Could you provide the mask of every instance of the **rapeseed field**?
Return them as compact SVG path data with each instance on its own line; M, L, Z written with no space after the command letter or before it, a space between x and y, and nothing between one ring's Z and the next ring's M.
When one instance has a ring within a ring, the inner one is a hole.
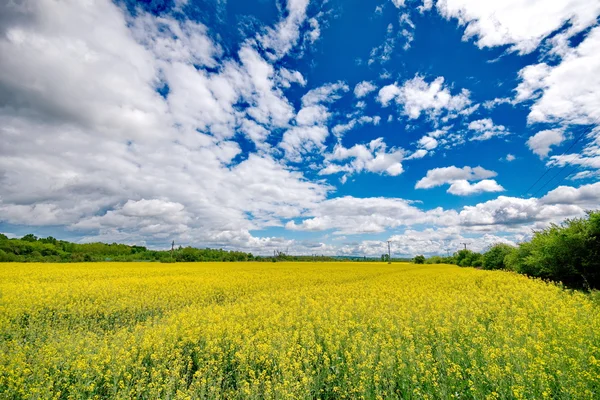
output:
M246 399L587 399L600 399L600 308L583 293L565 291L558 286L507 272L491 272L446 265L339 263L176 263L0 264L0 399L197 399L201 398Z

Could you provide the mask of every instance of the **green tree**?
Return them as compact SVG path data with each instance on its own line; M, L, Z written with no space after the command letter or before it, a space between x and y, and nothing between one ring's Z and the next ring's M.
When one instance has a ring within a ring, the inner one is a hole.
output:
M418 256L414 257L413 262L416 264L424 264L425 262L425 257L422 255L416 255Z
M35 235L31 234L27 234L21 238L21 240L29 242L33 242L37 241L38 238Z
M492 246L483 256L483 268L487 270L504 269L506 268L504 261L507 255L516 250L516 248L507 244L503 243L497 243Z
M472 252L469 250L465 249L457 251L454 256L455 262L457 265L462 266L471 266L469 265L465 265L465 260L469 257Z

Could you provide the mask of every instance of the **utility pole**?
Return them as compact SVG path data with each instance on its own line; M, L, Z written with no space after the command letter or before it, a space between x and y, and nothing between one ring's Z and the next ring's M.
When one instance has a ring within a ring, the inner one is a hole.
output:
M464 245L464 249L467 250L467 245L469 245L472 243L466 243L462 242L460 243Z
M172 243L171 254L171 259L173 259L174 247L175 243L173 239Z
M391 264L391 249L390 247L391 241L388 240L387 242L388 246L388 264Z

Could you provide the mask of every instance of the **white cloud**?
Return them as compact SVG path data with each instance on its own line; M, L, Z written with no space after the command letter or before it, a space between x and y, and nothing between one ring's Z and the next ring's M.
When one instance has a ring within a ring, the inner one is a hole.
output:
M596 147L592 146L583 150L583 154L576 153L574 154L569 154L554 156L549 157L551 160L549 164L563 166L569 164L574 165L578 165L582 167L586 167L596 169L600 169L600 150Z
M398 22L398 30L395 32L393 23L389 23L386 29L386 34L384 42L380 45L373 48L372 49L369 56L368 65L371 65L377 62L384 64L390 60L396 47L397 42L403 39L404 41L403 50L407 50L409 49L414 38L414 33L415 26L407 12L400 15Z
M492 137L509 135L511 133L502 125L495 125L491 119L487 118L488 119L482 119L470 122L468 126L469 129L478 133L474 136L469 140L475 140L482 141L491 139Z
M470 94L468 90L464 89L456 95L452 95L449 88L445 86L443 77L439 77L428 84L423 77L417 75L412 79L406 81L400 86L393 84L385 86L379 91L378 100L384 107L389 105L390 101L393 100L402 107L403 113L411 119L416 119L420 117L421 113L426 113L430 119L435 119L445 113L444 120L458 116L460 112L464 111L471 105Z
M423 136L418 142L419 147L423 148L427 150L431 150L435 149L438 145L438 141L434 138L429 136Z
M529 148L536 154L541 158L547 157L550 151L552 146L560 145L565 139L564 132L560 129L552 129L550 130L544 130L537 133L529 138L526 143Z
M569 22L568 37L572 36L595 24L596 18L600 13L600 3L587 0L548 1L544 0L510 0L499 2L494 2L474 0L443 0L436 3L437 8L441 15L448 19L456 18L460 24L466 26L464 40L476 37L476 43L479 48L509 45L513 51L517 51L522 54L528 53L537 48L543 39Z
M377 89L377 88L372 82L368 81L362 81L355 86L354 93L357 98L361 98L365 96L373 91Z
M510 104L512 99L508 98L494 98L496 99L485 101L483 104L484 107L489 110L494 108L499 105L508 103Z
M461 226L468 227L475 231L482 232L488 231L495 232L509 229L524 233L529 232L533 229L540 229L547 226L551 222L559 222L566 218L579 217L585 214L584 208L576 205L549 204L534 198L524 199L502 196L473 206L466 206L460 211L459 216Z
M317 41L321 34L319 22L317 18L310 18L309 20L309 24L311 28L307 33L307 34L311 44Z
M302 162L302 155L316 151L322 151L324 148L324 142L329 133L327 127L315 125L316 126L303 126L293 127L286 131L283 136L280 147L285 150L286 158L293 162Z
M278 81L279 85L285 88L290 88L292 83L296 83L301 86L305 86L307 82L303 76L299 71L295 71L289 70L285 68L281 68L278 72Z
M269 135L269 131L261 125L252 120L248 119L244 119L241 123L240 130L245 133L247 137L251 140L260 148L265 148L266 146L265 141Z
M323 151L333 110L331 104L351 89L343 82L328 84L305 93L298 113L283 89L304 87L308 83L300 72L285 68L285 56L302 41L315 41L320 33L319 20L306 17L306 1L289 1L282 21L243 43L235 55L229 56L204 25L183 19L150 15L140 11L134 17L108 0L78 1L23 0L21 11L15 12L14 2L0 4L0 204L0 221L11 224L63 226L86 241L98 240L148 244L153 247L168 246L173 239L182 244L244 249L262 254L292 246L299 252L335 253L336 247L317 241L313 243L274 237L257 237L249 232L287 223L288 228L357 233L381 232L398 227L434 225L431 236L469 234L483 233L487 241L501 229L518 235L562 218L583 215L583 209L597 206L597 185L558 188L539 200L503 197L457 210L427 209L403 198L327 198L333 188L324 183L323 174L342 173L341 181L355 173L368 172L397 176L402 173L406 150L386 146L382 139L325 153L320 179L312 181L285 163L322 156L314 153ZM439 77L432 82L418 76L400 85L392 85L379 90L379 101L386 106L393 101L408 118L449 118L470 113L474 107L467 91L455 91ZM591 46L592 33L575 51L561 51L562 63L541 70L542 86L521 87L522 98L541 103L556 84L551 76L580 57L589 60L593 71L593 53L583 45ZM475 168L446 182L457 195L492 190L494 172ZM589 144L581 154L550 158L557 166L572 163L600 169L600 158L595 147ZM444 129L430 133L410 158L425 157L428 148L441 147L454 134ZM379 124L381 118L362 115L362 111L346 117L357 124ZM245 134L259 150L249 153L232 139L237 134ZM409 236L427 235L424 230L407 231ZM576 96L585 92L573 83ZM579 110L592 116L593 107ZM343 246L340 251L351 251L352 246Z
M366 145L358 144L350 148L346 148L340 145L336 146L331 154L326 155L326 166L318 173L321 175L328 175L336 173L343 172L350 174L366 171L396 176L403 172L402 161L405 156L405 150L392 148L388 152L387 147L382 138L378 138ZM350 159L352 160L345 164L340 164L334 163Z
M575 180L593 178L600 177L600 171L593 171L585 170L577 173L569 177L570 180Z
M428 154L428 151L424 149L418 149L410 155L410 156L406 158L407 160L414 159L420 159L424 157Z
M333 103L339 99L343 94L349 90L348 86L342 82L329 83L310 90L301 98L302 108L295 117L298 126L292 127L286 130L279 145L285 152L286 159L293 162L301 162L305 156L315 152L322 152L324 149L324 143L329 133L326 123L330 116L328 109L323 104Z
M353 118L346 123L336 125L331 131L338 137L347 132L353 129L358 126L366 124L379 125L380 121L381 121L381 117L377 116L372 117L370 116L362 116L358 118Z
M558 122L572 124L597 124L600 117L600 77L597 72L600 68L600 27L595 27L577 47L568 49L562 57L562 61L553 67L543 63L528 66L522 69L519 74L521 81L517 87L515 101L520 102L528 100L534 100L528 119L528 123L549 122Z
M390 101L396 98L402 93L401 89L395 84L391 84L383 87L379 90L378 95L378 101L385 107L389 105Z
M407 230L401 235L393 235L390 240L400 242L412 241L415 249L424 249L414 242L434 242L440 249L431 251L439 254L443 248L454 246L457 251L456 241L466 237L477 238L472 247L476 250L480 250L496 242L514 243L527 239L533 229L542 229L552 222L559 222L566 218L582 217L585 213L585 209L596 206L600 188L600 182L575 188L569 187L560 187L540 199L524 199L504 196L471 206L466 206L458 211L437 208L424 211L405 199L381 198L356 198L348 196L326 200L320 203L314 208L308 211L309 216L298 223L291 221L285 226L292 230L310 230L315 231L334 230L336 234L348 235L366 233L377 233L393 228L427 225L435 227ZM369 254L368 245L376 249L379 241L364 241L340 249L341 252L351 254Z
M9 224L60 225L90 239L148 242L158 247L172 240L196 245L215 243L244 247L278 242L275 238L254 238L248 230L282 225L282 219L297 217L312 204L323 200L332 188L322 183L308 182L302 173L291 171L264 152L271 130L288 126L295 112L280 89L291 82L304 83L301 74L272 66L247 42L239 51L239 61L223 57L220 46L212 41L202 24L147 15L140 11L134 18L110 1L99 0L92 2L26 1L18 13L11 3L0 5L0 14L12 18L0 18L0 80L0 181L0 218ZM263 149L261 155L251 153L232 166L233 159L242 153L239 145L229 139L238 129ZM312 137L319 143L323 131L299 132ZM163 97L155 89L168 86L168 93ZM285 144L292 146L295 138L290 133ZM240 102L248 104L247 108L233 107Z
M480 252L486 251L492 245L496 243L506 243L512 245L516 245L516 241L519 235L508 235L500 236L487 233L475 239L474 241L472 237L464 236L466 232L458 227L444 227L442 228L426 228L422 230L410 229L406 229L402 234L394 235L389 238L393 254L402 255L414 256L418 254L431 255L452 255L454 252L463 248L463 243L469 243L469 249Z
M509 162L511 162L515 160L516 158L515 156L509 153L509 154L506 155L505 160Z
M326 84L317 88L311 90L304 95L301 100L304 107L321 103L330 103L335 101L341 98L343 93L348 92L349 88L345 83L340 81L340 82Z
M440 209L436 209L425 212L414 206L408 201L402 199L384 198L358 198L346 196L326 200L310 211L312 217L302 220L299 224L291 221L285 227L292 230L308 230L319 231L335 229L337 234L379 233L389 228L413 225L423 223L430 223L435 220L440 224L450 224L456 221L457 215L454 211L444 211Z
M280 21L275 28L268 27L264 35L259 36L259 40L264 48L270 50L269 56L273 59L279 59L288 53L297 42L300 37L300 27L305 21L307 17L306 13L309 0L288 0L286 8L287 14L286 18ZM311 38L312 42L318 38L318 33L315 33L316 38ZM312 30L318 32L318 23L317 28Z
M299 125L311 125L325 123L330 115L330 114L327 108L321 105L313 105L304 107L300 110L296 116L296 120Z
M577 188L566 186L560 186L548 193L540 199L541 204L555 205L559 204L566 205L579 205L586 208L598 208L598 199L600 199L600 181L592 184L582 186Z
M487 192L498 192L506 190L501 186L494 180L485 179L475 183L471 183L466 180L457 180L452 182L447 192L456 195L463 196Z
M428 189L461 180L474 181L485 179L497 176L497 173L493 171L487 170L479 166L473 168L468 166L461 168L450 166L451 167L436 168L428 171L425 177L418 181L415 188L420 189Z
M373 63L378 62L382 64L387 62L390 60L395 47L396 41L396 36L394 33L394 29L393 24L389 23L387 27L386 32L386 38L382 44L373 48L370 53L370 57L368 61L368 65L372 65Z

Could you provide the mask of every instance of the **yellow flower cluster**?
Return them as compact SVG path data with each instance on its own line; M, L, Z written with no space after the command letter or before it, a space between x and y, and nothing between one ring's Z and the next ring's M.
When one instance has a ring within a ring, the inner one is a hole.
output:
M369 263L222 263L167 264L147 263L91 263L83 264L0 264L0 399L131 399L214 399L390 399L600 399L600 307L583 293L569 292L551 284L506 272L491 272L445 265L428 265Z

